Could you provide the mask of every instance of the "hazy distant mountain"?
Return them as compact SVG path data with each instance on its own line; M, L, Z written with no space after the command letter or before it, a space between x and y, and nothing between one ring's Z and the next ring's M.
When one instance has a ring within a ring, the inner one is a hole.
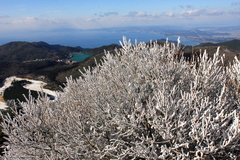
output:
M0 61L18 61L18 62L31 60L42 59L54 60L59 59L64 59L68 58L70 53L75 52L79 52L83 50L83 48L79 47L69 47L58 45L49 45L48 43L42 42L31 42L33 43L28 42L24 42L18 41L20 42L11 42L4 45L0 46Z

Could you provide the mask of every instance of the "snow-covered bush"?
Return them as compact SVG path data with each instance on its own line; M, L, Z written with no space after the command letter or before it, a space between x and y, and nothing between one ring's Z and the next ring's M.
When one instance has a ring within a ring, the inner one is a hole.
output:
M116 50L115 56L107 53L102 63L93 69L87 69L83 76L75 80L69 78L63 93L59 93L57 100L51 101L47 97L43 97L36 101L31 99L26 103L22 104L23 110L12 119L8 117L4 118L3 130L8 136L8 142L5 147L6 151L5 159L201 159L208 158L212 159L222 157L236 159L239 153L240 138L239 117L240 109L239 105L240 69L240 63L237 57L229 67L222 67L223 58L217 53L211 58L205 53L191 62L187 61L183 58L179 59L175 58L181 46L166 42L163 46L153 43L148 44L142 43L133 45L124 38L121 50Z

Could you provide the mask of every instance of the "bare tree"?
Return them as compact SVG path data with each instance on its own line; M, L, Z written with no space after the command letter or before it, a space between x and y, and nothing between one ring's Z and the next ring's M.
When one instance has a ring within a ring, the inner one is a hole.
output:
M223 59L217 51L213 58L209 58L206 52L189 62L182 58L174 58L181 46L166 42L163 46L153 43L148 44L142 43L133 45L124 37L121 50L116 50L115 56L107 53L102 63L93 69L87 69L83 76L75 80L70 77L63 93L58 93L57 100L52 101L45 97L40 98L36 101L31 99L26 103L22 103L22 112L17 114L14 118L6 117L2 125L4 133L8 135L8 142L5 146L5 159L150 159L191 159L218 158L222 157L234 159L239 158L240 133L239 122L240 107L239 109L240 63L236 57L233 64L228 67L222 67Z

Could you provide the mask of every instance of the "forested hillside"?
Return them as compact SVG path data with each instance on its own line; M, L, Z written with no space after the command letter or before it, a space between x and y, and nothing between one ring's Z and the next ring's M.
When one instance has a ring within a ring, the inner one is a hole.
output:
M104 50L107 50L113 53L113 49L121 47L118 45L114 44L107 46L103 46L98 48L88 49L83 49L79 47L69 47L58 45L50 45L44 42L35 42L31 43L25 42L14 42L1 46L0 47L0 56L3 60L0 61L0 83L6 78L12 76L27 77L35 79L39 76L46 76L45 82L46 81L50 84L46 87L50 87L52 89L61 89L58 87L63 85L66 81L66 77L69 77L71 75L75 78L80 76L79 69L83 71L83 67L87 67L89 66L93 67L95 64L95 58L99 63L101 58L104 54ZM79 63L63 63L69 59L69 53L76 52L80 52L78 51L83 51L94 55ZM24 56L29 55L33 51L38 51L39 54L32 54L32 58L28 58ZM45 59L35 61L35 57L39 58L44 55L46 55ZM64 60L59 62L55 61L61 56ZM22 58L17 60L13 57L18 56ZM61 55L58 57L54 56L57 52ZM23 57L25 61L22 63ZM29 59L34 59L32 61Z
M69 47L58 45L50 45L44 42L31 42L33 43L27 42L11 42L4 45L0 46L0 61L15 61L19 62L32 60L41 59L53 60L70 58L69 57L71 52L79 52L83 50L83 48L79 47Z
M229 41L218 43L202 43L199 45L197 45L197 47L201 47L212 46L226 46L231 48L235 50L239 50L240 52L240 40L236 39L234 40Z

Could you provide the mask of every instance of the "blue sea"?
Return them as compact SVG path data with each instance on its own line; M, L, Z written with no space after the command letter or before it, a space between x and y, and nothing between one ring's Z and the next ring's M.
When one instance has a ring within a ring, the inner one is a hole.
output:
M119 41L122 41L123 36L126 36L127 39L131 39L131 43L135 44L135 40L137 40L137 42L148 42L151 40L164 39L168 38L170 40L177 41L177 37L166 37L160 34L152 33L145 33L129 32L123 33L117 32L113 32L93 31L83 31L85 32L80 32L76 33L73 35L65 35L64 38L60 38L56 41L53 39L51 43L59 43L63 45L74 46L79 46L85 48L94 48L99 47L105 45L116 44L120 44ZM195 45L201 43L201 42L190 40L183 37L181 37L181 43L185 45ZM49 41L52 39L48 39Z
M66 46L70 46L74 47L79 46L83 48L93 48L100 47L104 45L116 44L120 44L119 41L122 41L122 37L126 35L127 39L131 39L131 43L135 44L135 39L139 42L148 42L151 40L164 39L168 38L170 40L177 41L177 37L166 37L161 34L154 33L150 33L128 32L119 32L97 31L85 31L79 30L81 31L56 31L52 32L48 31L36 32L29 32L25 34L17 34L17 33L7 37L2 36L1 38L0 36L0 43L1 45L8 42L15 41L20 41L35 42L42 41L46 42L50 44L58 44ZM183 37L181 37L181 43L185 45L195 45L201 43L201 42L190 40Z

